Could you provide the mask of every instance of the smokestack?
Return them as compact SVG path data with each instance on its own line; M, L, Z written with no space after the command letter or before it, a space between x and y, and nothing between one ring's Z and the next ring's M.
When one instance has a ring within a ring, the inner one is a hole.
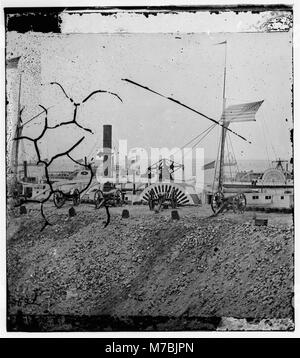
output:
M27 163L26 159L23 163L24 177L25 181L26 180L28 175L27 168Z
M112 126L110 125L103 125L103 150L104 154L103 159L103 163L105 168L104 171L104 177L111 178L112 176Z

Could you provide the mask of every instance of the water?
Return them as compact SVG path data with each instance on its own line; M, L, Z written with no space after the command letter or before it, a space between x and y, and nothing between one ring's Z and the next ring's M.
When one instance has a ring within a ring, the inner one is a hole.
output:
M229 167L225 167L225 175L230 176L230 170L233 178L238 171L248 171L252 170L255 172L263 172L269 168L274 167L277 165L266 160L255 159L253 160L238 160L236 166ZM73 171L76 166L73 162L69 161L62 161L56 160L51 166L50 171ZM215 173L215 169L204 170L204 181L206 185L212 183ZM44 171L43 167L28 167L28 176L41 176ZM196 177L196 163L197 162L193 161L192 170L192 176ZM192 177L186 170L185 175L187 180ZM210 162L214 159L205 161L206 162ZM289 164L289 170L291 167Z

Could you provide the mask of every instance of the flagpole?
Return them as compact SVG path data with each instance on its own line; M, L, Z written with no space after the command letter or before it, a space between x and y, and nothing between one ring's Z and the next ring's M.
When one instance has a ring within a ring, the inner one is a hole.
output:
M226 129L227 129L224 122L223 123L221 135L221 143L220 156L219 177L218 189L219 191L223 191L223 187L224 167L224 157L225 145ZM223 96L222 113L222 117L225 112L226 104L226 82L227 62L227 40L221 44L225 44L225 50L224 69L223 90ZM224 121L224 116L223 119Z

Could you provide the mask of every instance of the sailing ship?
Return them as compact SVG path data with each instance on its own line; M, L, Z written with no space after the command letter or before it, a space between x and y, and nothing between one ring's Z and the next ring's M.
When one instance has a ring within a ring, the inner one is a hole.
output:
M25 107L21 107L22 79L22 75L18 68L20 57L16 57L6 61L6 68L16 70L18 75L18 87L17 112L17 118L16 122L11 124L14 129L12 137L11 148L11 156L8 160L8 171L7 175L8 183L8 198L33 197L35 198L44 197L49 189L48 185L42 178L28 176L28 168L34 165L40 169L36 164L28 163L25 159L21 171L19 161L20 154L20 140L15 139L22 136L22 132L24 127L29 121L25 123L22 122L22 113Z
M218 170L216 170L211 192L208 196L208 202L219 195L229 196L234 194L243 193L247 203L247 208L253 208L277 210L278 209L292 210L294 205L293 198L293 177L292 173L288 171L288 165L285 170L282 164L288 162L280 159L272 162L277 163L276 167L267 169L263 172L255 173L247 171L243 173L239 172L236 175L235 180L226 181L223 168L227 165L224 161L228 128L231 123L242 122L255 121L255 115L264 101L260 101L233 105L226 107L226 75L227 67L226 63L227 53L227 41L224 41L225 49L224 81L223 86L223 110L220 122L223 124L220 141L221 143L220 150L218 154ZM214 186L218 188L214 194Z
M204 190L204 200L211 202L214 197L224 197L236 194L242 193L248 203L248 207L265 207L275 209L293 209L293 181L291 173L284 173L279 167L271 168L260 174L255 179L250 182L238 182L228 181L224 172L224 168L233 166L237 164L237 160L225 160L225 154L226 140L228 135L232 133L244 140L248 141L229 127L231 123L255 121L255 115L265 100L262 100L227 106L226 88L227 64L227 40L216 45L224 45L225 49L224 71L223 80L223 96L222 94L223 105L222 114L219 122L195 109L182 103L174 98L163 94L146 86L140 84L130 79L122 79L126 82L144 89L175 103L209 120L222 127L220 142L220 149L218 152L218 158L214 161L204 165L204 169L216 168L215 175L210 190ZM190 143L197 139L196 145L215 127L212 125L189 142ZM240 175L239 173L235 179L239 179ZM164 190L162 187L158 190Z
M220 146L217 159L213 162L204 165L204 169L215 168L215 174L213 182L210 189L198 194L202 199L194 201L195 195L185 195L186 189L182 183L178 188L173 182L171 185L184 198L184 202L191 203L200 203L203 199L209 202L215 196L221 195L225 197L234 194L243 193L246 198L248 206L289 209L293 208L293 179L292 174L288 171L283 169L283 161L279 160L276 167L268 169L263 173L256 173L242 172L237 173L235 180L228 180L225 174L225 168L237 165L236 159L230 156L228 151L226 159L225 150L229 135L232 133L243 140L248 141L229 127L231 123L255 121L256 114L264 101L262 100L227 106L226 88L227 64L227 41L223 41L217 45L224 45L225 49L222 100L222 112L221 119L218 121L190 107L171 97L166 96L160 93L129 79L122 79L130 84L137 86L169 100L215 123L197 136L197 141L196 145L216 126L221 126L221 131ZM34 182L27 176L27 168L24 162L23 179L18 178L18 162L19 142L17 139L13 144L12 157L14 180L14 187L22 191L22 194L33 198L45 195L49 189L46 181L42 178ZM18 119L15 134L15 138L20 137L23 129L24 125L28 123L22 124L21 117L22 110L20 105L21 83L21 75L20 73L18 107ZM160 178L159 182L146 186L139 197L146 198L149 190L153 189L159 193L168 189L164 184ZM52 180L67 179L74 179L73 175L68 173L58 174L52 173Z
M15 123L11 123L12 127L16 129L13 132L11 144L11 156L8 165L8 171L7 175L8 179L8 198L21 199L27 199L42 200L47 197L48 197L50 188L45 173L44 166L33 161L24 160L20 163L21 154L24 154L24 147L22 153L20 153L22 140L18 140L22 135L24 127L43 113L43 111L34 116L26 122L22 122L22 113L25 107L21 105L22 81L22 73L18 69L20 57L18 57L6 61L6 68L16 70L18 74L18 86L17 111L17 119ZM49 175L50 182L53 184L57 183L61 181L79 180L80 172L74 169L70 171L64 171L50 172ZM47 158L43 160L47 162Z

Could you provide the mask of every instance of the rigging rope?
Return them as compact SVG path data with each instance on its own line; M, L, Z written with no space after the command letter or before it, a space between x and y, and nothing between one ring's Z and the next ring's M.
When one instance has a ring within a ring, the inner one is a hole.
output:
M262 130L265 142L265 148L268 160L268 165L270 169L271 166L271 162L268 149L267 143L268 143L265 131L263 124L263 119L261 123L259 122L260 125Z
M207 132L207 134L217 125L215 124L214 124L210 126L203 131L199 134L193 138L188 142L185 144L180 148L172 155L174 155L183 150L186 146L194 141L206 132ZM201 140L205 138L206 134L204 137L199 139L200 140L197 140L196 144L199 144ZM192 150L194 147L193 145ZM188 154L190 152L189 150Z
M269 134L267 125L265 123L265 118L263 115L262 120L262 124L265 128L267 133L267 135L269 139L270 144L273 151L273 153L275 157L276 160L277 156L277 155L272 142L271 137ZM271 167L271 164L270 165Z
M219 161L220 152L221 142L221 136L219 136L219 142L218 147L217 158L215 168L213 182L212 188L212 192L214 192L215 183L217 174L217 164Z
M199 134L184 145L179 149L182 149L187 146L187 145L191 143L199 137L204 133L209 130L209 129L214 127L215 126L217 125L215 124L213 124Z
M225 140L227 151L228 162L230 174L230 178L231 180L233 179L232 174L230 159L229 154L230 153L229 148L228 139L227 141L225 137Z
M200 138L192 147L192 149L196 147L210 132L214 129L216 125L214 125L203 135L204 136Z
M237 159L236 158L236 157L233 145L231 138L230 133L228 133L229 141L232 151L234 159L236 164L237 172L241 171L240 170Z
M224 124L208 116L201 112L196 110L191 107L186 105L175 99L171 97L166 96L156 91L155 91L148 87L142 85L129 79L121 79L136 86L140 87L157 95L169 100L179 105L192 111L193 112L198 114L207 119L220 126L225 128L224 125ZM236 132L228 128L226 128L229 131L233 133L237 136L246 141L250 143L248 140Z
M216 125L215 124L211 126L207 129L207 130L201 133L202 134L202 138L201 136L197 141L185 155L189 154L194 148L198 146L201 141L214 129ZM176 154L178 152L177 150ZM207 133L204 133L205 132Z
M42 111L36 115L29 119L29 120L22 124L23 127L27 124L31 122L33 120L38 117L42 114L45 113L45 110ZM45 109L48 110L53 107L57 105L53 105Z

